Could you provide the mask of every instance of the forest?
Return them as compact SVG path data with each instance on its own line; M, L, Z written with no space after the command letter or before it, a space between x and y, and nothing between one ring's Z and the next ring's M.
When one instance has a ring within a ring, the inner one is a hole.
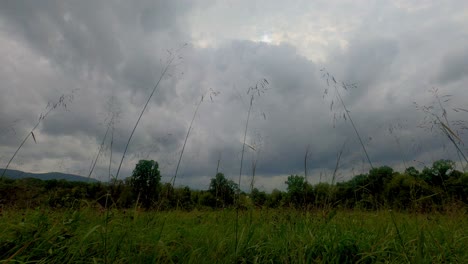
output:
M455 163L449 160L439 160L420 171L411 167L400 173L387 166L377 167L365 174L357 175L346 181L310 184L303 175L290 175L285 182L286 191L275 190L267 192L253 188L248 191L240 190L237 184L218 173L211 179L208 190L197 190L186 187L174 187L169 183L162 183L158 163L152 160L140 160L135 166L132 175L123 180L108 182L75 182L63 180L42 180L30 178L12 180L5 177L0 180L0 229L4 230L0 235L0 258L5 262L27 262L52 263L75 262L120 263L210 263L214 260L221 263L427 263L465 263L468 259L465 247L467 237L468 174L454 169Z
M275 189L269 193L252 187L249 191L239 190L238 185L221 173L217 173L210 181L208 190L197 190L186 187L175 187L168 183L162 183L157 161L140 160L131 175L123 180L116 180L108 183L98 182L89 183L83 182L71 182L64 180L42 180L30 178L13 180L4 177L0 183L0 201L3 207L23 209L47 206L53 208L79 208L83 206L109 207L122 209L136 207L148 210L168 210L181 209L189 211L195 209L210 209L236 207L274 208L283 207L301 209L319 209L328 208L376 210L391 209L399 211L427 213L434 211L444 211L456 208L465 208L468 204L468 174L455 169L455 162L448 160L439 160L419 171L413 167L409 167L403 172L396 172L391 167L383 166L371 169L368 173L354 176L348 180L334 183L324 182L311 185L303 175L290 175L285 182L286 192ZM235 202L239 191L238 203Z

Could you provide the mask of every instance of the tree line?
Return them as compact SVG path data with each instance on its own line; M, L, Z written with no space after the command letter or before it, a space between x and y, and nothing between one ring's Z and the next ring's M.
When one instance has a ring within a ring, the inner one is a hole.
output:
M167 210L178 209L185 210L234 207L247 208L251 207L264 208L292 207L302 209L326 208L361 209L369 210L388 209L423 212L468 206L468 173L456 170L454 161L447 160L439 160L419 171L411 166L401 173L387 166L383 166L371 169L368 173L356 175L349 180L332 184L323 182L315 184L309 183L303 175L290 175L286 181L286 192L275 189L269 193L254 188L248 193L240 191L238 185L225 177L223 173L218 173L211 179L208 190L194 190L187 187L175 187L168 183L162 183L158 163L152 160L140 160L136 165L131 176L123 180L114 180L109 183L101 183L71 182L63 180L42 180L30 178L16 180L5 178L0 178L0 206L16 208L34 208L40 206L47 206L53 208L78 208L84 206L127 208L139 207L150 210Z

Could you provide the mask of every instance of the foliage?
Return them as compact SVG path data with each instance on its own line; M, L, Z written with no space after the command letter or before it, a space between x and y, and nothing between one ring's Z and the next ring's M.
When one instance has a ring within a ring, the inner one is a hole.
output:
M388 209L418 212L445 211L449 208L458 207L468 208L468 174L456 170L452 161L442 160L433 163L432 167L425 167L421 172L411 166L402 173L396 172L388 166L377 167L364 174L357 175L349 180L332 184L323 182L311 186L302 175L290 175L286 182L286 193L275 188L270 194L253 187L251 194L244 194L239 197L239 206L243 208L249 206L274 208L287 207L327 210L337 207L351 209L355 208L370 210ZM187 210L214 208L227 208L233 205L238 186L219 172L211 181L208 190L192 190L188 187L174 187L169 183L160 184L160 175L155 161L140 161L136 166L132 176L122 180L115 180L110 183L71 182L63 180L49 180L45 181L29 178L14 180L6 178L0 179L0 207L29 208L44 206L52 208L70 208L77 209L90 204L100 207L106 207L106 196L108 208L134 208L138 200L138 206L160 210L182 209Z
M243 232L239 239L238 252L234 252L234 232L235 210L197 211L188 212L182 211L159 212L131 210L111 210L106 214L90 207L74 210L50 210L46 209L4 210L0 218L0 259L7 263L203 263L311 263L468 263L468 255L465 239L468 235L468 217L461 211L447 215L435 214L411 214L383 211L372 212L354 211L338 211L334 215L324 218L320 211L307 211L284 208L280 209L259 209L240 214L240 228ZM108 218L108 225L103 227L102 217Z
M287 188L287 194L288 202L295 206L302 206L305 202L305 196L306 184L305 177L297 175L289 175L286 182Z
M225 207L234 204L235 195L238 189L238 185L231 180L226 179L223 173L217 173L215 178L211 179L209 190L211 194L215 199L215 207Z
M267 195L264 191L260 191L256 188L254 188L251 193L250 197L253 203L256 207L260 207L264 206L267 200Z
M133 171L130 183L132 188L133 193L135 197L146 209L150 208L157 198L159 193L159 185L161 177L160 173L158 169L158 163L152 160L140 160Z
M453 170L455 166L455 162L448 160L438 160L433 163L432 168L425 168L423 172L424 176L423 177L431 184L435 186L439 186L441 187L445 185L445 181L448 179L449 175L449 171Z
M266 205L270 208L276 208L282 205L283 197L284 197L283 192L277 189L273 189L273 190L270 195L267 195Z

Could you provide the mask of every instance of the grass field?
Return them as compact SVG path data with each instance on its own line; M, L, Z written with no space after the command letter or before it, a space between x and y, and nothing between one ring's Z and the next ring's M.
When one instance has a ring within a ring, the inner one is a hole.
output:
M158 262L169 263L312 263L316 262L337 263L468 263L468 252L465 247L468 242L468 220L464 212L425 215L399 213L388 211L371 212L355 211L334 211L327 213L320 211L302 211L285 209L271 210L248 210L240 212L239 242L236 252L235 233L236 212L232 210L217 211L167 212L146 212L131 210L112 210L108 212L88 208L77 211L25 210L21 211L3 210L0 220L0 263L154 263Z

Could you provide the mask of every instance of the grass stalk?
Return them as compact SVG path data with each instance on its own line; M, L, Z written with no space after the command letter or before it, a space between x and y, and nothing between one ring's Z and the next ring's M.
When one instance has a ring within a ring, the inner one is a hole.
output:
M198 112L199 108L202 103L204 99L204 95L203 95L198 103L196 107L192 118L187 132L186 135L178 161L174 175L172 178L172 186L175 186L175 182L180 165L182 158L186 145L187 141L193 126L194 121Z
M336 163L334 171L332 176L332 180L331 184L332 186L335 184L337 173L339 168L340 160L341 162L341 157L345 147L346 143L346 141L341 148L338 154Z
M88 175L88 180L90 179L96 165L98 159L104 147L106 138L107 138L108 132L110 131L111 125L110 125L113 121L113 117L112 117L110 122L108 125L105 133L99 148L98 151L98 152L92 164L90 171Z
M20 144L12 156L9 160L2 173L0 177L0 179L4 177L11 163L14 159L20 150L29 138L31 135L36 143L36 138L34 134L34 132L36 129L42 122L52 111L53 110L60 106L63 106L66 110L67 106L67 102L71 102L73 98L73 93L69 95L64 94L60 96L58 101L52 104L49 103L46 108L46 110L45 114L41 114L36 124L35 125L26 136Z
M308 171L307 164L310 152L310 144L308 144L306 148L306 150L304 156L304 171L305 187L306 185L305 191L303 197L304 204L306 204L306 202L308 195L308 189L309 191L308 184Z
M251 146L249 147L253 150L252 157L251 170L252 168L252 176L250 184L250 192L251 194L254 188L256 172L259 158L261 150L261 144L262 146L261 140L262 140L260 135L257 136L259 136L259 140L258 144L254 142L253 146Z
M307 184L308 180L308 171L307 164L310 152L310 145L311 144L307 145L306 150L304 157L304 175L305 181Z
M449 125L450 125L448 118L446 109L443 107L441 99L438 94L438 90L435 90L434 93L440 108L443 110L442 116L443 116L446 122L445 124L441 121L439 117L438 118L439 122L441 125L444 132L449 139L454 145L457 150L458 157L460 160L460 164L463 164L462 163L460 155L461 156L463 157L468 167L468 161L465 155L461 150L459 146L450 134L457 138L459 142L463 142L458 137L452 130ZM463 172L464 170L465 172L464 166L462 165Z
M354 131L355 131L356 135L365 154L367 160L369 164L372 169L374 168L370 159L369 155L361 137L352 118L351 117L350 112L347 108L336 86L335 85L335 90L342 105L348 118L349 119Z
M170 54L168 60L158 80L152 90L135 124L125 146L124 153L123 151L122 157L117 170L115 178L118 179L122 164L125 158L126 153L130 144L132 138L141 119L151 99L154 94L158 89L160 83L166 74L176 57L171 53Z
M110 188L114 188L115 184L115 180L111 182L112 177L111 176L111 170L112 160L113 148L114 126L114 121L115 113L112 113L111 121L110 122L108 128L111 127L111 135L110 144L109 149L110 147L110 153L108 171L108 184L106 193L105 204L105 210L106 210L104 226L104 263L108 263L108 229L109 219L110 209L108 205L110 194L111 196Z
M436 117L440 125L440 127L443 132L454 146L456 149L459 155L461 155L466 163L468 167L468 160L467 158L461 149L459 145L455 140L454 137L457 138L459 137L451 130L449 126L444 124L437 115ZM460 139L457 140L461 141Z
M395 217L393 211L390 210L391 220L395 228L397 233L398 239L402 247L403 252L406 259L408 263L411 263L410 258L409 260L408 254L406 249L405 244L401 235L401 233L396 222Z
M243 164L243 160L245 151L246 139L250 117L252 106L253 106L254 94L252 94L251 97L248 113L244 131L243 143L242 148L240 164L240 170L238 182L238 186L236 198L236 216L235 235L236 233L235 240L235 251L237 257L238 245L238 236L239 216L239 210L240 190L241 183Z
M432 132L432 125L436 124L442 132L449 140L454 146L457 151L457 154L460 160L460 164L462 165L462 169L465 173L466 171L462 163L461 157L465 162L468 167L468 160L465 154L461 149L459 143L463 144L463 141L459 137L452 129L449 122L447 112L442 103L441 98L438 93L438 89L433 89L432 92L442 113L441 115L437 114L434 110L434 105L428 106L421 106L414 102L417 110L421 110L427 115L432 116L431 129ZM441 97L449 97L452 95L445 95ZM444 117L445 123L441 118L440 116ZM446 99L445 102L449 101L451 99Z
M348 110L340 93L337 86L337 82L334 76L330 75L324 68L319 71L324 72L322 77L326 77L326 79L328 87L330 86L330 80L332 81L336 96L341 104L345 112L344 117L346 121L346 117L349 119L353 129L355 133L362 148L366 158L372 170L374 168L366 148L359 132L352 118L349 110ZM346 90L347 90L349 86L355 89L356 85L352 84L353 85L348 85L343 82L342 83L342 87ZM333 100L330 107L330 109L333 109ZM328 89L325 90L325 94L324 96L328 93Z
M250 185L250 192L251 194L254 188L255 180L256 171L257 167L258 157L252 160L252 179Z
M253 104L255 95L260 96L260 93L264 93L264 91L269 83L265 78L259 81L254 87L249 87L247 94L251 93L249 107L247 115L247 119L245 125L243 141L242 148L239 173L238 186L235 205L236 205L236 211L235 234L235 254L237 258L238 251L238 242L239 212L240 190L242 174L244 154L245 152L246 140L248 128L249 123Z

